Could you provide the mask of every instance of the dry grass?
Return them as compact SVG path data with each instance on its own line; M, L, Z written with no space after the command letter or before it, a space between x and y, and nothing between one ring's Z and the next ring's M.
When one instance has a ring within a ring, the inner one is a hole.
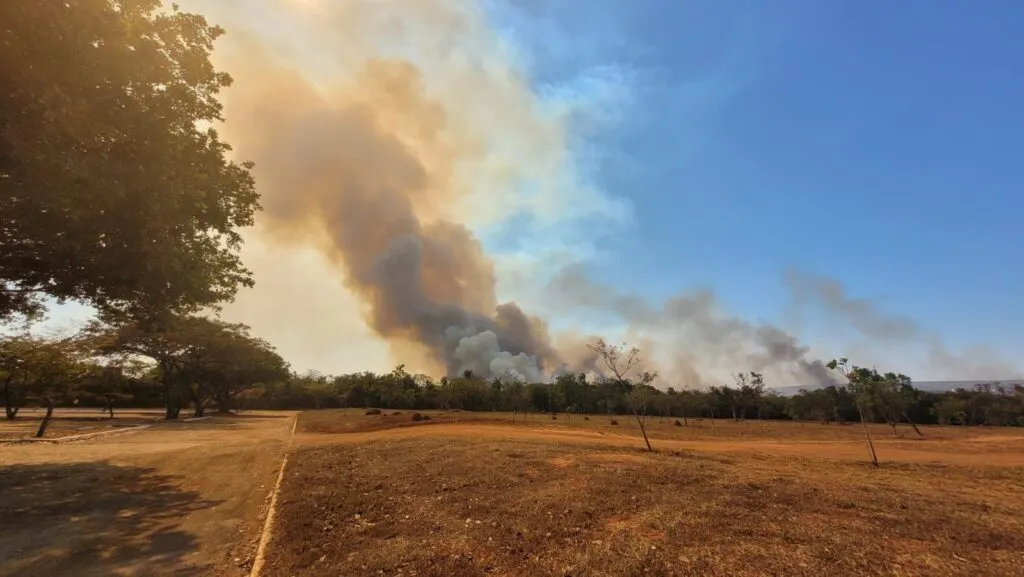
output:
M559 415L556 421L543 414L517 414L494 412L463 412L423 411L432 417L430 423L412 423L411 418L412 411L385 411L379 416L365 415L365 409L340 409L303 412L298 431L310 433L349 433L381 430L414 425L451 423L510 426L542 430L565 431L586 431L608 435L640 437L640 430L633 416L617 416L618 425L610 425L608 416L592 416L586 421L581 415ZM794 443L818 442L864 444L864 430L860 424L824 424L817 422L767 421L748 420L739 422L720 419L688 419L685 426L674 426L675 418L647 417L648 435L653 439L690 442L723 441L764 441ZM884 447L938 451L961 450L972 453L977 451L976 442L985 443L985 452L1024 451L1024 428L940 426L920 426L925 438L921 441L908 425L899 425L896 439L887 425L876 424L869 426L873 439Z
M460 423L393 431L334 435L336 444L299 447L290 461L279 505L278 527L268 557L268 575L559 575L589 576L666 575L928 575L1010 576L1024 573L1024 467L960 466L941 452L934 453L948 464L887 464L876 470L860 461L824 459L831 446L847 443L845 427L815 425L836 435L831 442L808 442L800 437L801 426L774 427L775 445L803 443L805 457L760 452L716 452L712 441L696 452L664 450L656 454L599 442L612 436L584 430L578 436L537 434L550 424L479 427L488 416L460 413ZM328 422L346 422L341 430L364 431L390 419L403 425L408 414L385 418L323 412L304 414L299 430L323 432ZM936 444L974 446L976 452L1014 442L1016 432L1003 430L1004 441L994 431L940 440ZM483 430L500 430L505 437L478 435ZM666 421L664 434L681 429ZM598 442L579 444L585 433ZM599 426L580 420L580 428ZM743 434L740 429L723 446Z

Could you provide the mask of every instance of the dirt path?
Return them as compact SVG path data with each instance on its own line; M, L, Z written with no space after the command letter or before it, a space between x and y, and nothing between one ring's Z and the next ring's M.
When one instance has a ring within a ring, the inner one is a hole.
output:
M257 543L268 494L273 485L295 415L288 413L266 413L182 423L161 423L149 429L111 438L64 444L0 446L0 576L15 575L246 575Z
M643 449L643 441L638 437L589 431L558 429L541 429L474 423L429 425L344 434L297 434L295 438L296 447L349 443L359 443L385 439L402 439L422 437L468 437L480 439L524 440L589 444ZM719 453L728 452L756 453L821 459L864 460L867 456L867 450L861 441L781 441L755 440L687 441L656 439L651 442L659 450ZM995 454L978 452L976 448L949 441L922 441L921 449L907 448L905 440L892 441L875 439L875 444L880 460L907 463L938 463L975 466L980 465L1024 466L1024 445L1018 451Z

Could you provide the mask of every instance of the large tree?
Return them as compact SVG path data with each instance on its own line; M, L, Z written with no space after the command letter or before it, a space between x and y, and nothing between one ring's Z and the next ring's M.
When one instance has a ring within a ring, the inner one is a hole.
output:
M189 402L194 403L198 416L202 414L206 402L213 400L221 411L229 411L238 393L254 384L287 379L289 367L266 341L250 336L248 326L200 316L178 315L164 318L157 324L148 320L111 322L93 321L86 330L93 350L98 354L123 361L133 358L147 358L156 363L156 377L162 385L167 419L175 419Z
M195 416L203 416L206 404L211 401L216 405L218 412L226 413L234 409L239 394L257 384L283 381L291 377L288 365L267 341L250 336L246 326L206 320L191 350L178 376L178 381L189 390L195 409Z
M228 74L215 70L209 59L214 40L224 32L198 15L160 8L160 0L5 0L0 3L0 320L41 311L44 297L87 302L107 312L193 311L232 298L239 285L252 285L251 274L239 260L239 228L251 225L259 206L249 163L235 164L225 157L230 149L210 126L222 116L217 93L232 82Z

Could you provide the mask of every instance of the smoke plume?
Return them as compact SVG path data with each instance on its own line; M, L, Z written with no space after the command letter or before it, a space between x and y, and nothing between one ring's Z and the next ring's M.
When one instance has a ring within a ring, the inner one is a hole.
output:
M485 376L512 374L535 381L559 364L544 322L523 312L515 302L497 303L494 266L465 222L486 220L524 209L522 198L507 193L519 177L514 157L497 154L487 131L498 130L505 148L527 143L551 162L564 152L558 124L536 111L527 84L509 65L488 70L493 62L464 51L488 42L480 16L458 2L389 3L356 1L294 8L278 6L278 16L294 18L302 27L302 38L320 61L314 66L281 56L290 50L272 49L267 39L233 29L235 48L224 65L236 80L226 99L226 135L239 157L256 162L254 171L263 200L262 235L276 242L316 244L328 257L363 305L366 324L388 342L421 350L431 361L433 371L457 374L467 370ZM403 47L416 56L401 56Z
M871 300L849 296L843 284L837 280L825 277L806 274L790 268L785 274L785 282L797 302L815 301L821 304L829 311L838 315L851 326L866 336L877 339L888 340L903 340L919 337L922 331L918 323L912 319L903 316L884 314Z
M611 312L629 326L632 337L646 342L651 365L661 370L669 383L692 387L699 387L728 381L730 372L751 370L765 373L776 382L797 383L814 385L833 383L833 375L821 361L809 358L810 349L784 330L767 323L756 324L729 315L718 307L713 293L706 289L677 295L657 305L637 295L626 293L590 280L582 266L576 265L565 268L551 283L551 293L555 306Z
M914 320L901 315L884 313L872 300L851 297L842 283L835 279L790 269L785 273L785 281L798 305L818 304L837 321L853 328L866 337L874 341L891 344L924 345L929 367L937 377L953 380L968 379L998 379L1015 378L1021 374L1019 370L990 350L984 347L973 347L959 355L950 351L939 334L927 330Z
M225 137L240 160L251 160L264 208L256 234L262 247L316 247L341 278L347 293L338 302L357 300L364 323L391 347L398 360L426 372L456 374L469 370L483 376L516 375L531 381L564 371L601 372L588 335L560 332L553 341L544 321L527 313L515 302L499 302L495 266L474 232L495 224L526 221L556 236L564 219L604 223L587 230L604 230L628 212L612 198L579 182L570 147L572 104L553 109L544 105L510 47L503 43L472 1L297 0L183 0L184 4L228 29L216 50L216 65L234 76L234 86L225 93ZM562 314L583 311L609 313L629 327L625 336L642 345L652 367L661 370L667 384L697 386L723 382L735 370L766 372L773 382L819 384L833 380L828 370L792 335L773 325L744 321L723 312L710 291L694 291L657 303L589 281L581 267L568 267L550 284L548 296ZM917 338L923 331L911 320L881 315L870 302L849 298L837 282L791 278L791 286L805 298L820 300L864 333L894 339ZM319 340L331 341L327 321L296 320L314 326ZM941 347L935 349L935 361L954 365L957 358ZM256 283L272 293L276 285L261 268ZM310 302L324 303L325 291L310 289ZM283 319L262 307L268 318Z
M396 4L353 0L343 3L306 3L300 8L277 5L276 14L301 26L301 35L274 38L229 27L235 49L223 64L237 81L226 97L227 136L239 157L253 161L264 208L261 223L263 242L316 244L331 261L363 306L366 324L403 354L418 352L430 359L433 371L457 374L467 370L485 376L513 374L532 380L566 371L602 372L596 355L586 346L594 337L562 333L554 347L545 323L511 302L497 303L495 267L467 224L507 220L524 212L541 221L553 213L611 215L616 205L566 178L568 138L565 119L545 114L510 54L495 39L470 2L434 0ZM645 355L666 377L694 387L723 380L733 370L759 370L817 384L831 379L823 364L808 359L808 349L776 326L751 324L718 312L711 292L681 295L656 307L641 298L588 282L581 269L569 267L549 287L567 300L565 312L580 308L613 312L629 326L630 339L644 344ZM289 58L288 54L315 54L311 63Z

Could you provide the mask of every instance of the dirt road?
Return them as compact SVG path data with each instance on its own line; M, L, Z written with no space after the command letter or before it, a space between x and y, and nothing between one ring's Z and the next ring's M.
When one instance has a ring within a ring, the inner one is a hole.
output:
M289 413L264 413L180 423L160 423L148 429L108 439L62 444L0 446L0 576L70 575L81 576L120 575L246 575L257 543L267 502L295 416Z

